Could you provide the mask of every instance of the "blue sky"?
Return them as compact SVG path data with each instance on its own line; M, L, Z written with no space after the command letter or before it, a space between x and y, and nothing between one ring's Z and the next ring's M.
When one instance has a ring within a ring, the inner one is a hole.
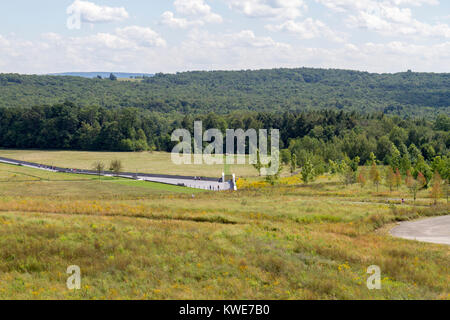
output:
M354 69L375 72L396 72L411 69L417 71L450 72L450 1L436 0L176 0L94 0L90 1L70 0L16 0L12 2L2 2L0 13L0 72L41 73L76 71L173 72L191 70L226 70L286 67L314 67Z

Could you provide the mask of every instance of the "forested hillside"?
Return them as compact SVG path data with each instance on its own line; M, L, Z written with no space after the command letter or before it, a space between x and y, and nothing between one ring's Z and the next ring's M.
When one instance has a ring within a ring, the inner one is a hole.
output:
M423 119L403 119L397 116L386 116L382 114L365 115L341 111L287 112L234 112L227 115L219 115L212 113L196 116L175 114L162 114L134 108L109 109L102 107L81 107L68 103L50 107L14 108L0 108L0 148L20 148L86 150L136 151L150 150L171 151L175 143L171 141L170 135L175 129L185 128L193 132L194 120L202 120L204 129L217 128L223 131L227 128L259 129L279 128L281 135L282 161L289 162L290 156L284 157L285 152L296 155L296 163L303 167L307 161L311 161L317 173L329 170L328 165L331 161L342 161L346 159L358 159L357 163L366 163L375 157L382 163L389 164L405 173L413 166L417 173L422 172L428 180L439 166L442 177L448 177L450 166L449 158L450 142L450 117L443 115L438 116L435 121Z
M450 74L429 74L408 72L399 74L372 74L352 71L309 69L278 69L274 70L223 72L189 72L172 75L160 74L135 81L120 81L113 77L106 79L87 79L79 77L0 75L0 148L19 148L87 150L136 151L150 150L171 151L174 145L170 138L172 131L178 128L193 129L194 120L202 120L205 129L218 128L225 132L225 128L262 129L279 128L281 133L281 147L289 154L296 154L296 164L303 166L308 161L312 162L317 172L328 170L330 162L356 158L358 163L365 163L375 157L382 163L401 169L404 173L413 166L416 173L422 172L428 179L441 163L445 169L442 175L448 177L450 141Z
M115 81L108 79L88 79L77 77L43 76L30 76L11 74L0 74L0 107L23 107L27 108L38 105L51 105L69 101L79 106L97 105L108 108L123 107L135 107L163 113L171 112L203 114L213 112L225 114L235 110L268 111L305 111L327 109L332 109L365 113L381 112L403 116L417 116L434 117L438 114L450 114L450 74L415 73L411 72L392 74L375 74L353 71L299 68L301 69L280 69L253 71L234 71L190 72L174 74L158 74L140 81Z

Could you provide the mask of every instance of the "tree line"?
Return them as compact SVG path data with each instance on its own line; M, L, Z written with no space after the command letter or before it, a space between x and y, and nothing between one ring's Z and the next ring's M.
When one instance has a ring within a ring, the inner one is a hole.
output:
M212 113L194 116L172 113L164 114L136 108L109 109L97 106L81 107L67 102L62 104L28 108L0 108L0 147L9 148L65 149L84 150L133 151L155 150L160 151L171 151L175 143L171 141L171 134L175 129L182 128L187 129L193 134L194 121L198 120L202 121L204 129L217 128L223 132L227 129L280 129L281 141L281 148L296 156L296 163L302 167L308 159L318 168L332 161L342 161L347 157L351 159L359 158L361 163L368 163L373 152L379 162L404 170L416 163L431 163L436 156L447 157L450 146L450 117L441 114L434 120L428 120L423 118L405 119L395 116L387 116L381 113L369 114L329 110L305 112L247 112L241 111L223 115Z
M188 72L173 74L157 74L153 77L146 77L138 81L117 81L113 74L104 79L90 79L66 76L46 76L7 74L0 74L0 107L31 107L37 105L51 105L60 104L67 100L81 106L98 105L107 108L132 107L163 113L176 112L186 114L196 114L212 112L226 114L235 111L295 111L311 111L327 109L349 111L356 111L368 114L376 112L402 116L421 116L433 118L440 114L450 114L450 74L440 74L408 72L393 74L374 74L356 71L298 68L249 71L232 71Z

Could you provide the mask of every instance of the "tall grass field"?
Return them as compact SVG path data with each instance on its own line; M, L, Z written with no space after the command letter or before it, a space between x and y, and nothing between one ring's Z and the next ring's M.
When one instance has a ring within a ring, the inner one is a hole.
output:
M397 222L449 214L449 206L443 197L435 206L428 190L421 190L415 203L404 185L392 191L381 185L378 190L369 183L363 187L356 185L344 186L335 175L323 175L310 185L293 179L273 186L264 184L250 165L231 167L241 180L241 189L236 192L211 192L124 179L54 173L0 163L0 299L222 299L450 299L450 251L448 246L400 239L390 236L389 231ZM0 150L0 156L58 166L90 169L93 162L121 159L126 170L153 173L219 176L223 167L177 167L170 162L170 155L161 153L107 153ZM72 265L80 266L82 279L80 290L68 290L66 269ZM381 290L369 290L367 267L377 264L381 270Z

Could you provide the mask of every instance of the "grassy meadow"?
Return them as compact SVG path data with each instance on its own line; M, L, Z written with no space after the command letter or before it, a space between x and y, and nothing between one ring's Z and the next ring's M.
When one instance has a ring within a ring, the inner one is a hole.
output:
M191 189L121 179L51 173L28 168L0 164L0 299L328 299L450 299L450 251L448 246L392 238L388 232L395 222L448 214L449 206L443 199L434 207L426 189L419 193L417 202L413 203L405 187L391 192L383 185L378 190L369 184L362 189L359 185L343 186L336 177L324 176L308 186L302 183L245 188L236 192L197 192ZM1 151L0 156L50 164L54 157L54 164L87 169L95 159L84 152L59 152ZM164 154L138 154L102 153L104 159L122 158L128 171L142 163L148 172L177 173ZM69 291L66 287L66 268L71 265L80 265L82 276L82 290ZM382 274L382 290L368 290L366 269L372 265L380 266ZM242 167L247 176L254 176L256 171L250 167ZM194 168L185 167L183 173L196 172ZM402 205L400 198L406 198L406 203Z
M124 165L123 171L130 172L136 172L158 174L163 173L177 175L204 176L211 177L221 177L224 170L224 165L197 165L181 166L173 164L171 160L171 154L164 152L90 152L68 151L51 151L29 150L10 150L0 149L0 157L10 158L25 161L68 168L91 169L94 161L102 161L107 165L113 160L117 159L122 161ZM233 173L241 177L249 177L255 175L255 169L250 165L237 165L231 165Z

